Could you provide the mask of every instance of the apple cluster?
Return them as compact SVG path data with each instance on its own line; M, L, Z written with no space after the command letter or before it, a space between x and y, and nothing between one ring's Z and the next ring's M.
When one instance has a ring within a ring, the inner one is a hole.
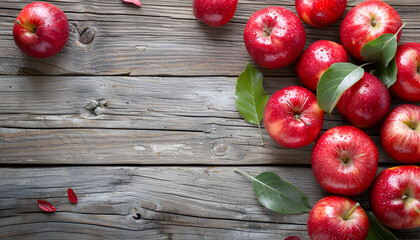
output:
M337 109L343 117L350 125L334 127L320 136L313 148L311 162L313 172L321 187L330 193L342 196L329 196L322 199L315 205L309 215L307 226L311 239L366 239L369 227L367 215L360 205L347 197L357 196L371 187L370 204L373 212L377 218L388 226L397 229L420 227L420 167L413 165L401 166L387 169L376 177L379 157L377 147L370 137L359 128L368 128L382 123L380 137L382 146L391 157L400 162L412 164L420 162L420 106L413 104L405 104L397 107L388 114L391 103L391 96L387 88L380 79L369 73L364 73L363 77L355 84L349 87L339 98ZM345 12L347 0L296 0L295 4L298 16L283 7L269 7L256 12L248 19L243 36L246 49L254 61L263 68L274 69L286 66L297 60L296 71L299 78L306 88L298 86L289 86L274 93L267 102L264 112L264 125L269 135L283 147L296 148L305 146L317 140L322 128L324 113L318 105L316 95L311 91L316 91L318 82L325 71L334 63L349 62L348 54L356 60L362 60L361 51L364 45L384 34L396 34L398 42L401 35L402 21L397 11L387 4L378 0L369 0L361 3L352 8L342 21L340 29L341 45L335 42L323 40L312 43L302 54L306 41L306 33L301 21L314 27L326 27L338 21ZM389 89L394 96L409 102L420 102L420 43L406 43L398 47L395 59L398 70L396 83ZM219 26L227 23L233 16L237 6L238 0L194 0L193 4L195 17L211 26Z

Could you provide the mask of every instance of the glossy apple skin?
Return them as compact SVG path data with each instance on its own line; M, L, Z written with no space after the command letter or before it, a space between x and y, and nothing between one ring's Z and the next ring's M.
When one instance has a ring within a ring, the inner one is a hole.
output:
M375 76L369 73L365 73L361 80L344 92L337 105L337 108L343 117L350 123L361 128L367 128L376 125L384 119L390 108L391 98L388 90L384 84Z
M13 29L13 35L16 45L27 55L38 58L44 58L52 56L59 52L65 45L67 41L69 33L69 25L65 13L57 7L47 2L34 2L29 4L22 9L15 21ZM36 28L35 34L26 28L17 24L19 20L22 24L31 28Z
M393 158L398 161L405 163L415 163L420 162L420 107L412 104L403 104L392 110L385 120L381 128L380 137L381 143L385 151Z
M195 17L199 20L205 23L210 26L216 27L224 25L230 21L234 15L238 4L238 0L193 0L193 12Z
M347 0L295 0L295 6L299 17L306 23L314 27L325 27L330 25L334 23L339 20L342 15L343 15L346 8Z
M299 18L293 12L281 7L270 7L257 11L251 16L246 25L244 32L244 43L249 54L257 64L264 68L274 69L283 67L293 62L297 59L304 48L306 41L306 34L303 26Z
M339 126L328 130L318 139L314 147L311 160L312 166L312 170L316 179L323 189L331 193L340 195L353 196L358 195L367 189L374 180L377 170L379 156L378 151L374 143L368 135L358 128L351 126Z
M356 202L346 197L338 196L327 196L318 201L312 209L309 215L307 225L308 233L311 239L312 240L365 240L367 236L369 228L369 222L366 214L362 207L357 207L353 213L345 221L344 219L354 206L355 206Z
M403 229L420 227L420 213L416 212L415 207L420 210L420 167L413 165L407 165L387 169L379 174L375 181L371 190L370 201L370 205L375 216L381 221L388 226L395 229Z
M297 62L296 69L297 74L299 78L303 85L313 91L316 91L318 82L323 73L329 68L332 64L340 62L348 62L348 57L346 52L343 46L337 43L330 41L325 40L321 40L311 44L304 52L301 56Z
M309 90L305 88L297 86L289 86L278 91L271 96L266 105L264 113L264 125L269 135L277 142L281 145L288 148L297 148L305 146L311 143L316 139L320 132L323 124L323 119L324 113L319 107L317 103L316 96Z
M420 102L420 43L409 42L399 46L398 47L396 55L396 61L398 69L397 77L397 81L391 86L390 90L393 95L399 98L407 101L416 102Z
M383 34L389 33L394 34L401 28L402 24L401 19L397 11L387 4L381 1L375 0L370 0L360 3L350 10L343 20L340 29L340 36L342 44L348 53L353 57L362 61L362 57L360 54L362 47L368 42L375 39ZM400 31L396 39L399 41L401 33ZM371 23L374 19L376 22L375 26Z

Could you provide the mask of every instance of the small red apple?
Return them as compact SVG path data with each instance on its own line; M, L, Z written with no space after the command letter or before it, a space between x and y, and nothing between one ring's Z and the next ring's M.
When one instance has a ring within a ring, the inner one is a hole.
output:
M361 80L345 91L337 104L337 108L339 111L347 121L356 126L362 128L367 128L375 125L384 119L389 109L391 101L391 98L387 88L377 77L369 73L365 73Z
M374 183L371 191L370 200L370 204L373 212L376 217L385 224L394 229L403 229L420 227L420 166L406 165L387 169L379 174Z
M398 69L397 77L397 81L391 86L390 90L393 95L399 98L407 101L416 102L420 102L420 43L409 42L399 46L398 47L396 55L396 61Z
M359 204L349 198L338 196L327 196L317 202L310 212L308 219L307 226L309 237L313 240L365 240L368 234L369 228L369 223L368 218L365 212Z
M69 25L65 13L57 7L47 2L34 2L29 4L22 9L15 21L13 29L13 35L16 45L27 55L39 58L44 58L52 56L59 52L65 45L67 41L69 33Z
M238 4L238 0L193 0L193 11L196 18L210 26L214 26L215 27L224 25L230 21L234 15Z
M249 54L255 62L264 68L268 68L273 69L285 66L293 62L297 59L304 48L306 41L306 34L303 26L299 18L293 12L281 7L268 7L254 13L247 22L244 33L244 40L246 48Z
M323 189L331 193L341 195L354 196L358 195L367 189L373 181L375 177L377 169L379 156L378 151L374 143L368 135L358 128L351 126L338 126L330 129L321 136L317 141L313 149L311 161L312 165L312 169L316 179Z
M269 135L282 146L290 148L298 148L309 144L315 140L320 133L323 123L324 112L319 107L317 103L316 96L312 92L305 88L297 86L289 86L278 91L271 96L266 105L264 113L264 125Z
M378 0L370 0L360 3L350 10L343 20L340 29L340 35L341 41L344 47L349 54L356 59L363 60L360 54L362 47L368 42L375 39L381 35L389 33L394 34L398 32L402 25L401 19L397 11L387 4ZM401 31L400 31L397 37L397 42L400 39Z
M343 14L346 8L347 0L295 0L295 6L298 14L301 19L306 23L314 27L325 27L330 25L334 23L339 20L339 19Z
M304 85L311 90L316 91L318 82L323 73L329 68L332 64L340 62L348 62L348 57L346 52L342 45L338 44L334 42L325 40L321 40L313 43L307 48L297 62L296 69L297 74L299 78Z
M380 135L381 143L385 151L394 159L404 163L415 163L420 162L420 106L409 104L401 105L391 111L391 112L387 117L382 125Z

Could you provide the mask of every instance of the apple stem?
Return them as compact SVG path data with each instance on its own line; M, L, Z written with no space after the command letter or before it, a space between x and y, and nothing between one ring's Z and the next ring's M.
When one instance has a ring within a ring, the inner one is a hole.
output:
M35 30L31 28L26 26L19 21L21 20L17 20L16 23L17 24L29 30L34 33L35 33L36 30Z
M420 211L418 207L415 205L413 205L414 210L420 215Z
M408 197L405 193L402 197L402 200L406 200Z
M351 214L361 205L357 202L353 207L351 210L344 219L345 220L347 220L351 215Z
M342 154L344 164L345 163L349 162L348 161L344 152Z
M412 120L411 123L411 127L409 127L413 130L415 130L415 125L416 121L414 120Z
M371 22L372 27L375 27L377 23L376 19L373 19Z
M295 118L303 122L305 125L310 126L311 126L311 124L303 119L301 116L295 115Z

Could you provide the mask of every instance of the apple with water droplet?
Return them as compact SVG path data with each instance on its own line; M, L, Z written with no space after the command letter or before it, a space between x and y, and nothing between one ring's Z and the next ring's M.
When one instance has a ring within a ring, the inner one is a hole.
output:
M347 0L295 0L295 6L298 14L301 19L306 23L314 27L325 27L330 25L334 23L339 20L339 18L343 15L346 8Z
M378 78L371 74L365 72L363 77L356 83L344 92L337 104L337 108L341 115L350 123L360 128L367 128L376 125L384 119L389 110L391 102L391 97L387 88Z
M370 197L370 205L375 216L382 222L388 226L395 229L403 229L420 227L420 167L413 165L408 165L404 166L400 166L387 169L380 173L376 179L372 187Z
M385 120L381 128L380 137L381 143L385 151L393 158L398 161L405 163L415 163L420 162L420 106L409 104L403 104L392 110Z
M313 91L317 91L317 85L319 80L322 75L332 64L340 62L348 62L348 57L346 52L342 45L331 41L324 40L320 40L313 43L306 49L297 62L296 67L296 71L299 78L303 85Z
M353 126L339 126L330 129L323 134L317 141L313 149L311 160L312 170L316 179L323 189L331 193L340 195L353 196L359 195L368 188L375 178L377 170L379 155L376 146L370 137L361 130Z
M290 64L296 60L303 50L306 42L306 34L303 26L299 18L293 12L281 7L268 7L254 13L249 19L245 28L243 37L246 48L249 54L255 62L263 68L274 69L283 67Z
M406 43L399 46L398 47L395 58L398 70L397 75L397 80L390 88L391 93L395 96L406 101L416 102L420 102L420 43L410 42L411 43Z
M193 0L193 12L195 17L199 20L205 23L210 26L216 27L224 25L230 21L234 15L238 4L238 0Z
M313 142L317 137L322 129L324 113L318 106L315 94L305 88L297 86L289 86L278 91L271 96L266 105L264 112L264 124L268 133L276 142L285 147L290 148L297 148L305 146Z
M308 217L307 226L309 237L313 240L366 240L369 229L369 221L367 215L360 205L353 200L346 197L338 196L327 196L318 201L311 210Z
M16 44L24 53L30 56L38 58L44 58L52 56L59 52L65 45L67 41L69 33L69 26L67 18L63 11L54 5L46 2L34 2L29 4L22 9L15 21L13 29L13 37Z
M356 59L363 60L360 53L363 46L368 42L377 38L381 35L389 33L394 34L398 32L402 25L401 18L396 10L384 2L377 0L369 0L358 4L350 10L343 20L340 29L340 35L341 41L344 47L349 54ZM397 34L397 42L400 39L401 31Z

